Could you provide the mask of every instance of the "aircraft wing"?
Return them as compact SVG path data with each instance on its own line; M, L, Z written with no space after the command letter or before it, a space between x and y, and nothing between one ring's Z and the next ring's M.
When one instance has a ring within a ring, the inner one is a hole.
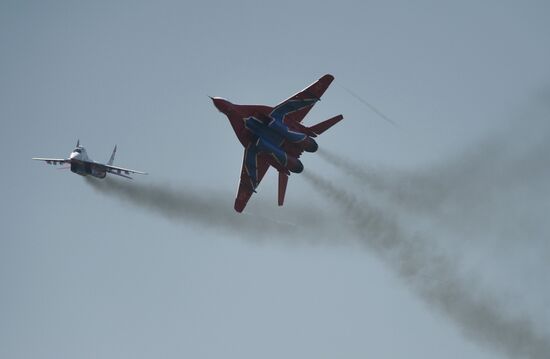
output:
M242 212L246 206L248 201L263 178L270 165L264 155L258 153L253 145L249 145L245 150L241 172L240 181L235 201L234 208L237 212Z
M148 173L135 170L109 165L93 162L92 161L92 165L96 166L101 169L105 170L108 174L109 173L121 176L127 178L132 178L127 175L134 174L140 174L145 175Z
M270 115L272 118L279 119L288 124L294 122L301 122L317 101L320 101L321 97L328 88L334 79L333 75L327 74L305 89L294 95L281 103L274 108Z
M44 161L48 164L55 165L60 165L72 162L68 159L64 159L48 158L31 158L34 160Z

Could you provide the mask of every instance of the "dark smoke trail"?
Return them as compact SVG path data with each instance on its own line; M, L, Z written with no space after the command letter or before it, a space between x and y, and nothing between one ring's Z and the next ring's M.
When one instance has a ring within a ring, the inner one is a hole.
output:
M465 336L480 343L496 349L511 357L524 357L537 359L548 358L550 351L550 338L538 334L533 323L525 318L512 318L504 309L499 307L497 299L485 293L473 282L460 278L458 264L441 254L422 237L407 235L393 217L384 212L365 203L359 203L351 196L320 177L305 171L304 176L316 190L333 200L342 208L347 218L351 219L353 226L367 248L374 251L386 261L410 287L429 303L459 326ZM438 280L426 280L432 278Z
M544 215L550 208L548 193L550 193L550 130L547 123L531 123L528 131L521 132L514 127L513 133L507 132L492 136L471 147L465 152L436 165L413 171L389 170L363 166L329 151L319 149L319 156L362 184L361 188L367 188L396 206L399 212L416 215L427 215L447 228L465 233L463 230L474 231L473 235L488 234L480 239L492 239L497 232L499 240L517 241L545 242L546 234L550 229ZM516 138L529 139L520 141Z
M477 208L483 203L498 202L500 198L510 198L527 187L541 187L550 182L550 126L548 120L550 113L549 103L550 97L546 94L541 98L536 100L518 120L505 122L500 121L498 130L492 132L464 151L439 163L418 170L404 171L375 168L363 166L349 159L326 150L319 149L319 153L322 158L376 192L386 195L390 200L409 209L428 211L432 214L439 211L444 207L451 210L451 214L465 210L470 212L472 208ZM529 194L543 198L546 191L538 191L530 190Z
M343 208L354 229L354 234L361 238L362 243L382 257L411 287L432 305L457 323L466 336L499 349L511 356L523 356L531 358L544 358L549 351L550 341L536 333L530 321L508 317L496 299L484 294L471 283L466 284L458 275L457 264L436 251L425 239L408 235L403 232L396 219L377 209L356 201L346 193L338 190L322 179L310 173L305 173L305 178L311 182L317 190L328 196ZM297 208L286 207L284 212L302 226L293 225L291 221L273 221L273 212L257 207L265 216L242 215L233 212L231 194L201 190L197 188L177 189L158 184L144 184L110 179L100 180L87 177L87 182L100 193L123 200L132 205L148 209L156 214L176 222L216 229L224 233L228 231L246 239L267 238L286 239L291 238L312 241L325 241L336 245L340 239L329 235L332 226L342 230L342 223L328 221L322 212L313 208ZM349 238L345 238L346 243L350 243Z
M441 188L442 174L437 171L433 171L431 176L424 176L414 173L394 170L392 171L385 169L363 166L328 150L320 148L317 152L321 158L342 171L361 184L378 193L385 195L394 202L407 208L417 211L423 211L437 207L442 202L446 199L450 191Z
M86 181L95 190L103 194L123 200L128 203L151 211L170 220L190 224L197 224L209 228L225 231L230 230L233 234L244 235L250 238L281 236L282 237L297 237L303 235L305 227L312 227L312 223L323 222L324 214L321 212L289 207L286 212L279 216L273 215L278 208L268 209L257 206L257 212L265 214L238 214L233 210L232 201L232 194L214 192L210 190L186 187L188 189L174 189L167 185L157 184L144 184L107 178L102 180L86 177ZM277 221L273 218L282 218Z
M383 176L379 170L371 169L357 164L342 156L340 156L328 150L321 148L319 148L317 152L322 159L343 171L347 174L365 184L371 186L375 189L383 191L388 189L388 176Z

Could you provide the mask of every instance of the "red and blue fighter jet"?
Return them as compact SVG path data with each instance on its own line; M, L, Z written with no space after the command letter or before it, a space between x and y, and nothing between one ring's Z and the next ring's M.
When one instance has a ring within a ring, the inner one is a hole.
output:
M271 165L279 171L278 194L278 201L279 207L283 205L289 173L299 173L303 171L303 166L299 158L303 151L314 152L319 148L314 138L343 119L341 114L311 127L307 127L301 124L303 119L327 89L334 79L333 75L327 74L305 89L274 107L262 105L237 105L217 96L212 99L216 108L227 116L239 140L245 149L240 181L234 207L237 212L242 212L251 196L254 192Z

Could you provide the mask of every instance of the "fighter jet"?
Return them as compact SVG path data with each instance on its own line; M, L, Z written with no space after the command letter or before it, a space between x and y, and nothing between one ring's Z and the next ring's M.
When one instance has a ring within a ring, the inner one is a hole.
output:
M303 119L327 89L334 79L333 75L327 74L311 85L274 107L262 105L238 105L218 97L211 97L216 108L227 116L239 140L245 149L239 185L235 201L234 207L237 212L242 212L270 166L274 167L279 172L278 185L278 205L283 206L288 179L291 172L296 173L302 172L304 167L299 158L303 151L314 152L319 148L314 138L322 133L343 119L341 114L311 127L307 127L301 124Z
M146 175L147 173L115 166L113 164L117 148L115 145L109 161L105 164L99 163L92 160L88 156L85 148L81 146L78 139L75 149L70 154L68 159L46 158L31 158L35 160L45 161L47 164L58 165L68 164L71 171L74 173L84 176L90 175L99 178L105 178L107 173L109 173L130 179L132 179L129 175L134 173Z

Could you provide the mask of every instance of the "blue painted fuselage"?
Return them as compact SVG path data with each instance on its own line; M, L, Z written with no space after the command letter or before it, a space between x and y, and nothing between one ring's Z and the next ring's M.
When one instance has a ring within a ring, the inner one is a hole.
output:
M212 98L216 107L222 112L227 115L234 130L239 140L245 148L244 167L251 181L253 189L259 184L258 171L258 162L265 161L280 172L288 174L292 172L298 173L302 172L304 167L298 158L303 151L315 152L318 146L311 134L306 132L307 128L303 126L297 120L289 120L289 115L310 107L318 100L317 98L297 99L290 99L275 107L259 105L235 105L224 99L218 98Z
M244 119L245 127L250 133L251 137L251 141L246 149L245 160L245 164L253 182L257 184L257 178L254 178L257 171L257 155L261 153L265 153L271 156L275 160L278 165L279 169L284 169L288 171L297 173L302 172L303 166L298 159L288 154L284 148L286 143L300 144L309 137L305 134L292 130L280 120L271 118L258 119L252 116Z

